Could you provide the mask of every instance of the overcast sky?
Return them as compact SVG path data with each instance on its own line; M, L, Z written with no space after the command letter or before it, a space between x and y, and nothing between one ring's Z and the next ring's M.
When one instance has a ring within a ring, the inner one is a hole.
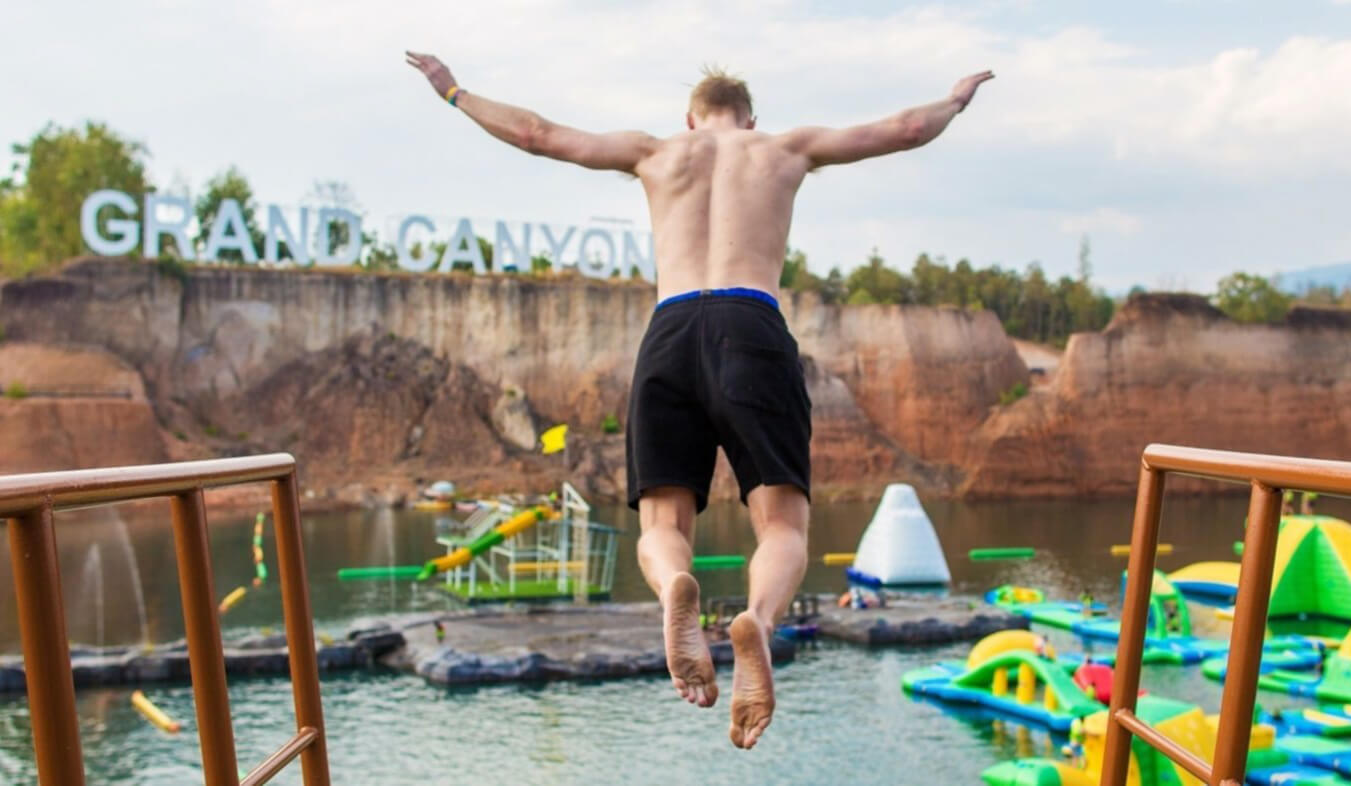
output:
M641 187L633 180L527 156L490 138L434 96L422 77L402 62L405 47L437 53L467 89L537 110L551 119L594 130L638 128L662 135L680 131L689 89L704 62L722 63L749 81L761 129L772 132L803 124L849 125L943 97L960 76L990 67L997 73L942 138L920 150L812 175L800 194L789 244L807 252L812 269L851 268L875 246L888 261L906 269L919 251L1019 268L1036 259L1052 274L1073 273L1080 236L1090 235L1096 280L1114 292L1133 285L1208 290L1219 276L1237 269L1269 273L1351 260L1351 0L1096 3L1001 0L944 5L883 2L500 0L491 3L286 0L69 2L9 0L0 55L0 141L23 141L49 121L66 126L95 118L148 145L153 181L197 190L214 171L238 164L263 202L299 204L316 180L347 181L375 229L408 213L573 223L604 215L648 225Z

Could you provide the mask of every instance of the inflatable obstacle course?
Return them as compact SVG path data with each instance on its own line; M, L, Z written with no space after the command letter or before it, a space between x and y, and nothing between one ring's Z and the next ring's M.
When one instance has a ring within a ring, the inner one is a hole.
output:
M1068 631L1086 618L1106 613L1107 608L1104 604L1090 600L1086 603L1047 600L1044 593L1038 589L1013 585L1003 585L986 593L984 597L987 603L1028 618L1032 622Z
M591 507L570 484L564 483L560 493L552 496L549 504L518 511L504 505L481 505L465 520L462 532L441 534L436 541L448 550L445 556L427 562L420 576L445 574L439 588L468 602L573 600L579 602L607 597L613 584L618 548L618 530L590 520ZM727 555L743 561L741 555Z
M910 671L902 676L902 687L909 693L923 695L948 703L978 705L1037 726L1060 732L1068 731L1073 720L1105 708L1086 694L1054 659L1054 651L1041 636L1025 631L1004 631L987 636L973 647L966 662L948 661L929 667Z
M1208 561L1191 564L1169 574L1168 578L1173 585L1186 596L1209 602L1230 605L1235 601L1240 566L1239 563L1216 561Z
M913 488L906 484L890 484L886 489L867 528L859 541L852 567L846 569L846 574L851 581L872 586L925 585L948 584L952 578L936 533Z
M537 523L552 515L552 511L542 506L529 509L513 516L472 541L455 549L445 556L431 560L424 564L418 578L423 581L435 574L447 571L467 564L476 556L533 526Z
M1263 659L1264 667L1259 675L1258 684L1259 689L1343 704L1351 703L1351 633L1337 649L1326 654L1321 663L1308 664L1300 663L1282 665L1274 664L1271 669L1266 669L1267 655ZM1203 671L1209 678L1224 681L1226 663L1219 659L1203 664ZM1320 656L1323 652L1319 642L1316 650Z
M422 582L444 573L444 589L469 601L546 600L569 598L579 601L608 596L614 575L618 530L589 520L590 507L569 483L563 483L562 494L549 494L548 503L517 511L504 502L475 502L461 534L437 536L437 542L448 548L446 554L419 565L362 566L339 569L338 578L343 581L404 579ZM744 557L718 557L744 561Z
M1340 638L1351 631L1351 524L1333 517L1318 515L1285 515L1280 521L1268 614L1268 621L1273 631ZM1240 568L1237 562L1204 562L1186 566L1168 577L1186 595L1205 602L1231 605L1236 595Z
M1192 635L1189 610L1185 599L1167 577L1156 571L1154 576L1145 639L1144 663L1192 664L1227 655L1229 647L1228 640L1200 638ZM1115 644L1120 634L1120 620L1097 616L1102 604L1091 604L1086 612L1083 604L1062 601L1018 602L1018 597L1032 598L1029 588L1015 588L1007 585L986 593L986 601L1027 618L1033 623L1066 630L1088 640ZM1267 652L1304 652L1300 657L1290 656L1290 663L1303 663L1319 645L1317 641L1302 635L1270 637L1265 646Z
M988 786L1094 786L1099 783L1106 747L1107 713L1104 709L1087 716L1082 723L1083 733L1082 750L1068 761L1040 758L1003 762L985 770L981 777ZM1207 761L1214 760L1216 716L1207 716L1194 704L1144 694L1137 699L1136 715L1188 751ZM1157 749L1138 742L1131 745L1130 777L1128 782L1134 786L1175 786L1200 783ZM1285 767L1289 755L1273 751L1274 731L1270 726L1255 725L1250 744L1249 767L1270 766Z

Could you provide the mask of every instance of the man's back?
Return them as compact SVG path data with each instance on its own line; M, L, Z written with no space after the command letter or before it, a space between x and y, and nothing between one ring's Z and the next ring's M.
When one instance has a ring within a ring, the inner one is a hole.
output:
M749 287L776 294L791 218L794 197L807 171L808 159L787 149L777 137L747 129L705 130L688 131L661 141L636 167L649 201L658 270L659 299L690 291L726 287Z

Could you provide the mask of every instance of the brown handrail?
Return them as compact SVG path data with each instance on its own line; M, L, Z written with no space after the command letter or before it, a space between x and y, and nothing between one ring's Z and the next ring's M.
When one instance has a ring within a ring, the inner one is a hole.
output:
M310 727L305 727L290 740L259 764L240 781L240 786L258 786L267 782L281 771L297 756L312 745L318 737L318 731Z
M1125 786L1129 766L1131 736L1137 736L1213 786L1238 786L1244 779L1274 565L1282 489L1293 488L1338 495L1351 495L1351 462L1333 461L1219 451L1151 444L1144 452L1137 495L1126 589L1101 780L1102 786ZM1207 764L1134 715L1156 551L1163 490L1167 473L1247 483L1252 487L1214 761Z
M288 454L268 454L258 456L123 467L24 474L0 477L0 516L10 516L48 504L55 509L111 503L173 495L195 489L280 479L295 470L295 459Z
M1199 757L1182 747L1150 725L1136 717L1132 712L1123 709L1114 713L1117 723L1161 752L1195 776L1205 781L1209 781L1211 774L1211 765Z
M244 779L247 784L263 783L299 755L305 786L328 786L329 774L300 521L294 458L287 453L262 456L130 467L0 476L0 516L7 517L36 763L40 784L84 784L84 775L53 523L53 510L157 497L171 497L173 527L205 784L240 785L235 754L202 488L265 481L271 481L280 579L298 734Z

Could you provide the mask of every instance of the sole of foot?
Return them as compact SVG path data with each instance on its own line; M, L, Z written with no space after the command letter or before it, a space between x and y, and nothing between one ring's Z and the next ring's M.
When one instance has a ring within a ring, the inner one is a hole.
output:
M676 692L687 701L701 707L712 707L718 696L714 667L699 619L699 587L695 579L687 573L680 573L672 580L663 598L663 628L667 664Z
M752 749L771 721L775 705L768 628L748 612L744 612L735 618L729 627L729 636L732 643L735 660L729 736L734 746L744 749Z

